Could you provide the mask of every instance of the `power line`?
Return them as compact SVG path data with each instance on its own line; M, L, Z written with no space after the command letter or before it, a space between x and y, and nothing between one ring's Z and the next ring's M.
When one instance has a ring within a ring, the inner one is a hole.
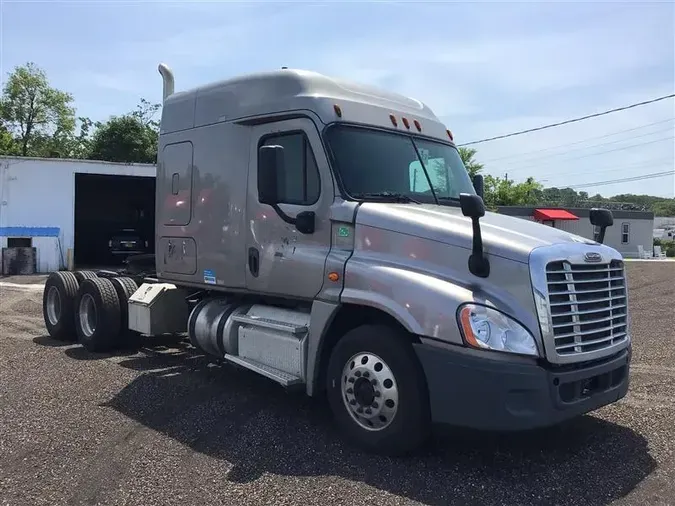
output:
M612 109L601 112L546 125L492 137L469 142L457 145L461 147L506 138L551 128L560 126L593 118L637 107L646 105L667 99L675 97L675 93L671 94L617 108Z
M652 144L663 141L675 139L675 137L670 136L646 142L624 146L617 148L584 155L569 158L565 158L556 162L565 162L587 158L593 156L634 148ZM532 165L528 165L521 167L511 168L507 169L512 172L531 169L540 165L536 163Z
M607 180L598 182L590 183L585 183L574 185L568 185L567 188L585 188L589 187L602 186L612 184L627 182L639 181L649 179L657 178L675 174L675 170L668 171L648 174L626 178L611 180Z
M650 168L652 169L663 166L669 168L673 166L673 157L663 158L651 159L638 162L634 162L626 165L616 165L595 167L589 170L588 169L580 172L571 172L573 173L559 171L543 173L536 173L533 177L539 181L549 181L549 178L563 177L567 178L571 176L604 174L611 172L615 172L627 170L635 170L645 168Z
M561 148L565 148L587 142L593 140L598 140L620 134L642 129L651 126L668 122L672 122L675 118L668 119L629 129L623 130L600 136L587 138L579 141L558 145L543 149L510 155L503 157L481 161L483 164L513 158L518 158L523 156L545 152ZM577 148L573 150L581 150L593 147L599 147L605 145L643 137L657 133L670 130L670 128L652 132L638 136L633 136L626 139L621 139L607 143L598 144ZM562 153L557 153L550 155L545 155L544 158L555 156L565 153L572 150L569 150ZM522 161L528 161L534 159L539 159L543 157L536 156Z
M622 139L586 146L574 148L564 151L547 155L531 157L520 161L521 162L516 161L515 163L527 163L539 160L546 160L567 154L594 148L599 148L627 141L631 141L651 136L658 133L671 132L675 133L674 128L669 128L667 129L663 129L648 133L631 137L627 139ZM597 153L589 153L585 155L580 155L583 157L595 155ZM644 142L640 144L635 144L635 146L639 146L645 144ZM607 151L598 153L601 154ZM527 168L529 165L525 165Z

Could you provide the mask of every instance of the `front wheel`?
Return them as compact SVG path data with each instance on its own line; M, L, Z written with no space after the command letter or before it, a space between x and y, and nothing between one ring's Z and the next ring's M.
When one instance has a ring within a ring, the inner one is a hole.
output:
M409 338L404 332L384 325L364 325L351 330L337 343L330 357L327 374L327 392L330 405L338 427L350 441L371 452L389 455L402 455L410 452L422 445L429 435L430 417L428 394L424 373L418 361Z

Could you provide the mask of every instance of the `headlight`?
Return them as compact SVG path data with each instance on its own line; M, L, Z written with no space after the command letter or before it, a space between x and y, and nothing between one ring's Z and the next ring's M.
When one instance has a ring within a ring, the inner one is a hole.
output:
M475 348L537 356L537 347L534 339L528 330L519 323L503 313L488 307L476 304L466 304L461 307L458 316L459 325L466 343Z

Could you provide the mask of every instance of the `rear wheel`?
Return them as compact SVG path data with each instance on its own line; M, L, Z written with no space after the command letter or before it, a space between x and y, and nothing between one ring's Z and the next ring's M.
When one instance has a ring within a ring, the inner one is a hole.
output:
M364 325L349 331L336 345L330 357L327 374L327 392L329 402L338 426L348 440L369 451L389 455L402 455L417 449L428 438L430 426L430 412L426 380L409 338L404 331L384 325Z
M75 340L77 336L75 332L75 324L74 309L78 291L79 284L72 272L64 271L58 271L50 274L46 282L43 297L43 315L46 327L49 334L52 338L59 340Z
M120 334L122 338L121 344L129 344L135 333L129 330L129 322L128 303L129 299L138 288L137 284L132 278L126 277L112 277L110 280L117 294L120 307Z
M94 279L98 277L96 273L93 271L85 270L81 270L83 271L74 271L73 273L77 280L80 284L84 282L85 280L90 279Z
M132 278L126 277L114 277L110 279L117 294L120 305L121 321L121 327L123 331L128 328L128 301L133 294L138 288L138 286Z
M120 305L117 293L110 279L98 278L85 280L80 286L76 310L75 326L79 341L86 350L93 352L102 352L112 350L117 343L120 332L121 317L120 312Z

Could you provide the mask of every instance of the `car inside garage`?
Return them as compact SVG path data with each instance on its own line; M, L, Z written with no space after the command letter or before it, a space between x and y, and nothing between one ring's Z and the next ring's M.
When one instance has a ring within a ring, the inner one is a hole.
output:
M75 173L74 233L74 263L77 268L97 268L121 266L130 254L154 253L155 181L154 177L140 176Z

